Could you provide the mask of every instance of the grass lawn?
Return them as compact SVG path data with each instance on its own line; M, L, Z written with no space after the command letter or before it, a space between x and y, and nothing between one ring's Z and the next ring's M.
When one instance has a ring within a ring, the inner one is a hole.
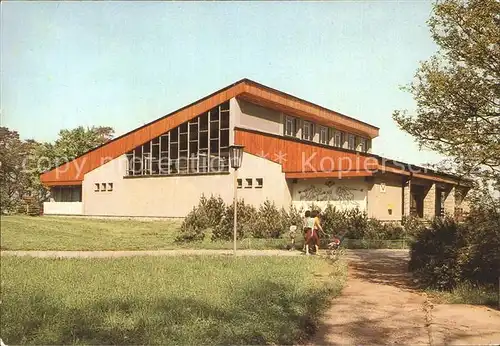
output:
M454 289L450 291L445 291L429 290L426 292L432 296L437 303L460 304L484 305L488 306L497 307L499 297L498 290L493 286L488 287L486 286L477 286L467 283L460 284Z
M203 242L180 244L174 242L179 230L181 221L175 220L142 221L138 220L110 219L59 217L46 216L38 217L16 215L16 216L1 216L1 239L0 248L4 250L149 250L187 248L222 249L229 249L233 247L232 242L226 242L222 241L212 242L208 234ZM237 245L241 249L283 248L287 243L288 239L244 239Z
M0 248L4 250L161 250L181 248L226 249L232 249L233 245L232 241L211 241L211 235L208 231L203 242L175 243L175 239L179 233L181 220L140 220L56 217L47 216L37 217L18 215L1 217L1 237ZM402 248L407 247L408 239L391 240L344 239L343 246L347 248ZM243 239L238 242L238 249L283 249L291 242L286 235L281 239ZM297 236L297 248L302 248L302 238ZM323 247L329 242L326 238L320 238Z
M331 297L339 294L346 277L346 265L341 262L330 263L321 258L299 257L284 258L280 257L146 257L111 259L74 259L68 260L3 257L1 268L1 337L6 344L246 344L287 344L304 342L314 330L321 313L327 307Z

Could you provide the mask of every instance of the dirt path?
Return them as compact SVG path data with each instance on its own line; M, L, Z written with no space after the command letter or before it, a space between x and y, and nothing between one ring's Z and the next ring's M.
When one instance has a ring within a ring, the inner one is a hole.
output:
M233 255L233 250L189 249L176 249L174 250L155 250L133 251L15 251L3 250L0 252L1 256L27 256L45 258L106 258L142 256L180 256L215 255ZM237 250L237 256L298 256L303 254L298 251L268 250Z
M333 306L327 313L313 343L317 345L337 345L354 344L358 345L389 344L419 344L432 345L455 344L500 344L500 312L484 307L465 305L432 304L425 295L413 289L411 280L406 271L408 252L399 250L357 250L348 252L349 268L349 276L348 283L341 296L335 300Z

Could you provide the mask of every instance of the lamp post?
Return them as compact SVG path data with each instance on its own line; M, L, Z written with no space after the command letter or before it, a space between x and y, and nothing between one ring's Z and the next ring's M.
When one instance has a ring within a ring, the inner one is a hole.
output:
M233 145L229 147L230 163L231 166L234 170L234 198L233 203L234 213L233 238L234 236L233 243L233 247L234 255L236 255L237 229L237 170L241 167L243 155L243 150L244 146L238 145Z

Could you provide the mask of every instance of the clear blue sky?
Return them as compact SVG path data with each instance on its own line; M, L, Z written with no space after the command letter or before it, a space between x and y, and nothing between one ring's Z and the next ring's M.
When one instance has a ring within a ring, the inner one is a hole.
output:
M189 3L171 2L2 2L2 95L2 125L19 131L21 137L45 141L54 141L60 129L96 125L112 126L120 135L245 77L343 113L380 127L380 137L374 140L374 153L416 164L438 161L439 156L433 153L419 151L412 138L398 129L390 116L395 109L413 109L415 104L410 94L400 91L399 87L411 81L419 62L428 58L436 49L426 25L431 9L431 1L342 1L338 2L296 2L280 3L258 2Z

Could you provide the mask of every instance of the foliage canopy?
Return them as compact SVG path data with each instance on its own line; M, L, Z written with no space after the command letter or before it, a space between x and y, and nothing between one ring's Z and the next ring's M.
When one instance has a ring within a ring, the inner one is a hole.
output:
M402 129L415 137L420 146L426 147L451 158L452 168L463 174L481 178L492 179L498 184L500 180L500 19L500 3L496 0L446 0L435 3L433 14L428 22L432 36L439 48L438 52L427 61L421 63L414 80L406 89L413 94L417 104L416 113L411 115L406 111L398 110L393 113L393 118Z

